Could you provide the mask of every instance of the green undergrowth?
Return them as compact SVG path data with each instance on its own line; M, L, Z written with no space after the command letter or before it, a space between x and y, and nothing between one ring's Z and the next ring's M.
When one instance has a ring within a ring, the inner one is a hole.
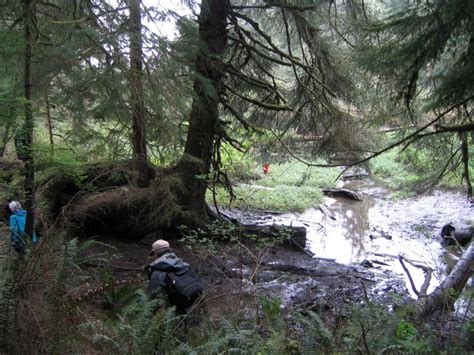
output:
M322 199L323 195L321 189L327 187L334 186L336 178L341 170L337 168L321 168L308 166L300 162L292 162L270 164L270 170L268 174L264 174L261 166L253 167L253 169L246 174L240 174L243 176L253 176L252 180L235 179L233 182L233 191L236 197L232 202L226 189L220 187L216 189L216 200L219 206L236 207L257 210L288 211L300 212L312 206L318 205ZM207 196L208 203L213 204L213 193L210 191Z
M15 307L10 314L1 313L10 332L4 333L0 343L7 353L144 354L298 354L339 353L407 354L465 353L472 349L473 322L468 316L446 328L443 321L440 328L421 320L413 320L402 306L392 312L387 305L365 299L354 302L341 302L332 307L320 307L316 303L310 309L283 307L280 299L265 294L257 287L239 288L238 283L222 274L220 283L208 284L201 299L189 315L178 315L173 307L167 307L163 294L152 300L144 291L146 284L141 278L118 279L107 266L112 261L97 246L108 247L91 239L82 243L75 239L68 239L65 235L51 234L44 239L40 248L34 249L23 261L18 260L16 270L4 285L23 292L0 293L0 297L13 297ZM187 240L195 255L208 263L211 257L238 258L237 249L211 248L199 238L195 241ZM262 253L271 243L252 250L241 247L242 256L255 259L255 272L260 272ZM247 285L251 285L252 275L241 274ZM215 229L225 229L226 225L215 225ZM90 265L103 265L98 268L90 268ZM395 297L391 304L400 302ZM231 247L239 241L232 240ZM196 248L196 242L204 248Z
M465 352L469 347L473 323L460 324L442 339L436 335L436 330L430 325L423 322L418 323L404 316L403 312L391 312L383 305L371 302L366 302L343 305L339 310L325 311L292 310L283 308L280 299L261 295L236 294L240 300L238 309L233 305L227 305L227 311L224 315L208 304L201 303L188 315L177 315L173 307L167 308L162 301L149 299L142 291L121 288L123 294L121 300L125 298L130 301L114 317L105 314L80 324L75 331L77 343L73 344L79 351L85 347L98 353L121 353L140 354L220 354L234 353L241 354L303 354L334 353L433 354L448 349L454 353Z
M394 197L403 197L415 193L421 193L436 187L440 187L450 189L461 189L465 188L465 182L463 178L464 171L461 164L457 160L457 164L452 163L447 165L442 153L436 154L424 147L410 147L402 151L396 148L386 152L370 160L370 166L373 176L384 180L394 193ZM474 168L472 164L469 168L471 178L474 173Z

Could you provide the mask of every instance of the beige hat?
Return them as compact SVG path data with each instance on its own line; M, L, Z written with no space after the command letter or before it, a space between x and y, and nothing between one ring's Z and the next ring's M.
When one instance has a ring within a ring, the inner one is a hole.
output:
M167 241L160 239L158 240L156 240L152 245L152 249L150 253L151 256L153 254L151 253L157 252L163 249L165 249L170 247L170 245Z

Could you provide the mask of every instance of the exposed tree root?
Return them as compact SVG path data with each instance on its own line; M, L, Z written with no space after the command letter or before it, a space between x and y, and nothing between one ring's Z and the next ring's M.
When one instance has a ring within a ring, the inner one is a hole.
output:
M185 210L180 203L185 190L179 177L171 170L157 172L155 178L147 188L132 187L132 169L131 162L119 162L115 165L111 164L96 164L88 166L85 170L85 177L79 183L71 177L60 175L55 177L42 186L43 197L47 202L49 215L53 218L61 216L66 225L86 236L91 236L97 234L114 234L120 236L140 238L149 233L162 229L171 229L178 230L179 226L184 225L192 229L197 227L205 229L204 221L200 220L193 211ZM267 238L281 238L281 242L289 244L293 248L304 250L306 233L305 228L297 227L242 225L235 221L227 221L239 235L254 235ZM217 215L208 208L209 221L218 220L224 221L225 217Z

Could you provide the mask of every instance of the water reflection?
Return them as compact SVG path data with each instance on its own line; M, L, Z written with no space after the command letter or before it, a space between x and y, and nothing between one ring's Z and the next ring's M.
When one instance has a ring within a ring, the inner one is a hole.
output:
M370 181L359 181L346 184L344 188L356 191L363 197L363 201L353 201L342 198L325 198L323 208L311 208L300 214L286 214L274 217L272 223L307 227L307 248L318 257L332 259L344 264L359 263L368 259L381 270L390 270L409 281L398 259L398 255L403 255L407 258L430 266L434 271L431 284L428 292L434 289L450 270L457 258L440 246L439 232L442 226L450 221L469 223L473 215L473 207L468 204L463 194L451 192L436 192L430 195L400 200L391 199L389 191L381 184ZM424 277L422 270L406 264L418 288L423 283Z

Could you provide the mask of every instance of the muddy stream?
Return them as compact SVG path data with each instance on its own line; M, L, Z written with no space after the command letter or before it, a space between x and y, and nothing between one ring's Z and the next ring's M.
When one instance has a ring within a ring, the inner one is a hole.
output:
M450 271L460 256L458 252L448 250L441 245L440 231L443 225L450 222L459 227L469 225L474 220L474 206L468 202L465 195L461 192L444 191L440 190L424 195L402 199L395 198L382 182L375 182L371 180L353 180L338 186L357 192L364 201L355 201L344 198L335 198L325 197L322 205L307 209L302 213L269 214L262 216L240 214L240 219L247 223L288 225L305 227L307 231L306 249L313 254L315 259L325 260L367 271L380 276L377 286L381 289L388 279L397 279L411 297L416 298L410 286L407 274L403 269L398 259L399 254L415 262L426 264L434 270L428 292L437 287ZM405 263L418 290L424 281L424 271Z

